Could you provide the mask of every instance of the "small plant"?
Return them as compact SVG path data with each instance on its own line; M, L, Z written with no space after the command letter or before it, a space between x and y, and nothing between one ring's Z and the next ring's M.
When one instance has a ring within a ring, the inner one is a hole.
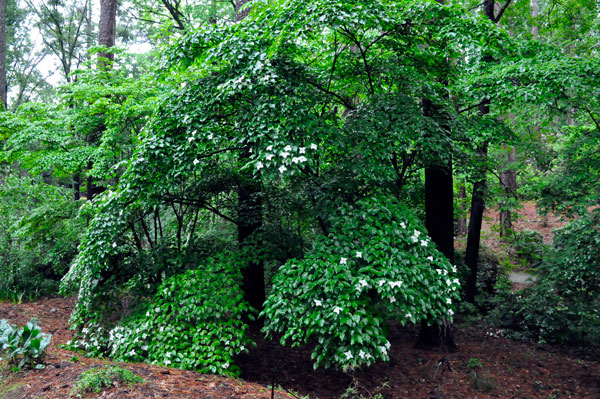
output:
M353 375L352 381L344 393L340 395L340 399L383 399L383 395L382 391L389 386L388 382L385 382L381 385L375 388L375 390L371 391L361 384L357 378Z
M126 369L116 366L109 366L107 367L90 369L84 372L76 383L71 391L71 395L79 397L88 392L99 393L103 388L107 388L113 385L120 386L118 385L125 384L129 386L133 384L143 382L143 378Z
M42 333L35 319L31 319L23 328L19 328L9 323L5 320L0 320L0 359L4 360L8 360L9 364L13 364L18 371L25 366L38 369L45 367L42 363L45 351L51 340L51 334Z
M483 392L490 392L496 389L496 385L494 380L489 377L489 372L487 371L484 373L478 373L473 371L471 376L474 388Z
M467 367L471 369L480 368L484 367L480 359L476 358L470 358L467 362Z

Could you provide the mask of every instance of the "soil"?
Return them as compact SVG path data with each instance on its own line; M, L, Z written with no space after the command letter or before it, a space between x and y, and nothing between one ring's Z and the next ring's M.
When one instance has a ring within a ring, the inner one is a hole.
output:
M144 382L129 386L111 386L98 394L90 393L83 397L112 398L271 398L270 384L277 387L273 395L278 399L305 397L325 399L342 398L381 399L404 398L408 399L561 398L600 398L600 360L589 351L539 345L511 340L502 336L502 332L488 328L484 321L469 323L456 321L454 333L459 350L453 354L414 348L417 335L416 328L390 324L391 359L389 363L378 363L367 369L348 372L321 370L313 370L309 347L291 349L279 346L278 340L266 341L255 326L251 330L257 344L250 354L237 360L242 370L242 379L225 378L141 363L121 363L83 357L60 347L72 338L72 333L67 327L68 319L75 302L75 298L46 298L35 302L22 304L0 303L0 318L22 325L35 316L44 332L50 332L54 335L45 360L46 369L15 372L0 363L0 399L69 398L72 387L84 371L108 364L116 364L144 378ZM551 232L561 221L552 217L549 229L541 234L551 241ZM530 206L524 204L525 215L517 223L526 222L530 229L533 219L527 219ZM487 219L488 227L494 216L490 214Z

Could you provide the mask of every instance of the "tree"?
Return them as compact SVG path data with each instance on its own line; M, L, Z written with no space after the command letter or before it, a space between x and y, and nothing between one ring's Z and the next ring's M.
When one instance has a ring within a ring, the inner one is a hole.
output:
M0 99L3 109L6 109L8 107L7 100L7 91L8 93L7 84L6 61L7 43L6 38L7 16L7 7L6 0L0 0Z
M48 3L41 1L39 5L33 4L30 0L26 0L29 7L36 14L37 18L36 23L41 34L42 40L51 53L58 57L59 59L64 79L68 82L72 81L71 73L80 66L84 59L85 48L84 25L87 13L88 2L84 2L83 6L79 6L77 2L65 3L54 1Z

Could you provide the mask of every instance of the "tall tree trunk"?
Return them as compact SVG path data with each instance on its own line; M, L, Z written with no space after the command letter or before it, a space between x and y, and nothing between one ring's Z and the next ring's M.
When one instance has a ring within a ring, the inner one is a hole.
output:
M464 290L466 300L471 303L475 303L475 297L477 294L477 288L476 284L477 280L480 243L483 216L485 209L485 202L484 200L487 189L486 174L486 167L482 166L473 185L473 190L467 240L467 245L465 255L465 263L468 268L469 272ZM476 150L483 162L487 159L487 143L485 143ZM487 112L490 112L488 107Z
M100 11L98 44L107 48L113 47L115 43L116 25L117 0L100 0ZM112 53L105 51L98 53L98 69L110 69L114 56ZM104 187L95 185L93 177L90 174L87 179L87 196L90 201L98 194L104 191ZM94 145L97 139L97 135L93 134L87 138L90 145ZM94 162L88 161L88 171L91 171ZM106 128L100 128L101 132Z
M471 205L471 213L469 223L467 241L467 246L465 252L465 263L469 270L469 275L464 288L465 298L469 302L474 303L477 292L476 282L479 263L479 251L483 216L485 209L484 197L487 189L486 171L487 149L489 143L485 142L477 148L477 152L482 161L482 166L474 182ZM507 0L501 8L496 12L497 4L495 0L483 0L483 14L491 21L497 24L506 9L510 4L512 0ZM479 111L482 117L490 113L489 100L479 106ZM487 63L491 63L493 59L490 55L486 55L483 60Z
M7 89L6 56L7 49L6 42L7 11L6 6L6 0L0 0L0 100L2 103L2 110L7 109Z
M440 161L425 168L425 198L426 218L425 225L432 240L452 264L454 260L454 215L453 192L452 163L450 156L446 161ZM453 338L451 325L445 320L433 322L422 320L418 340L415 346L427 349L441 349L447 351L455 351L456 347ZM430 117L443 118L434 104L428 99L422 99L423 115ZM450 134L450 127L443 123L446 134Z
M457 236L465 236L467 233L467 220L466 213L467 209L465 201L466 201L466 189L464 183L465 182L461 182L458 195L459 205L460 203L461 214L457 220Z
M99 31L98 44L107 48L113 47L115 43L116 26L116 22L117 0L100 0L100 10ZM98 54L99 58L99 66L109 67L111 62L114 60L114 55L109 52L101 52Z
M507 153L507 162L509 166L500 172L500 177L501 183L504 189L504 195L505 197L501 206L502 208L500 212L500 234L502 238L509 237L512 231L512 216L510 200L511 197L516 197L517 185L516 176L516 172L511 166L516 160L516 148L513 146L505 146L504 148Z
M256 231L262 226L262 196L260 182L252 175L252 171L247 170L241 174L238 189L238 242L240 246L247 245L246 240ZM246 301L254 308L261 312L266 297L264 277L264 264L260 261L251 262L242 270L243 280L243 289ZM248 14L248 7L242 13L242 6L250 0L237 0L235 4L235 20L239 22ZM250 160L250 147L240 152L240 163L245 163Z
M532 33L533 37L537 40L539 37L539 32L537 24L537 19L539 15L539 7L538 0L531 0L532 14Z

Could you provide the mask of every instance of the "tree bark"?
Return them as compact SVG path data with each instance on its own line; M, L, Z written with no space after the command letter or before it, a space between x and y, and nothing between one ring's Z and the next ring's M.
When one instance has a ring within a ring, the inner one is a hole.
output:
M464 184L465 183L461 183L459 190L458 196L459 204L460 202L461 214L457 220L457 236L465 236L467 233L467 221L466 214L467 208L465 203L466 199L466 190Z
M248 245L247 239L262 226L262 194L260 185L260 181L253 176L251 171L247 171L241 173L238 191L238 242L241 247ZM252 261L242 270L243 280L243 289L246 301L254 308L260 312L266 299L264 275L264 264L260 261ZM235 4L235 20L238 22L248 15L249 7L242 13L241 7L250 0L237 0ZM250 158L250 147L240 152L240 163L246 163Z
M117 0L100 0L100 10L99 31L98 44L107 48L113 47L115 43L116 26L116 22ZM100 52L98 55L98 63L99 67L109 67L111 62L114 60L114 55L109 52Z
M512 231L512 213L510 207L510 198L516 196L517 188L516 171L509 166L508 169L502 170L500 173L500 179L505 193L505 197L500 214L500 237L509 237ZM516 160L516 150L514 146L504 146L505 150L507 150L507 162L509 165L513 164Z
M466 300L471 303L475 303L475 297L477 293L476 283L477 279L480 243L483 216L485 209L485 195L487 190L486 171L485 163L487 158L487 151L488 143L484 142L481 146L477 148L477 153L483 163L474 182L473 189L467 240L467 245L465 253L465 263L468 268L469 272L464 290ZM479 107L482 116L489 113L489 105L483 105Z
M440 160L430 165L425 168L425 198L426 218L425 225L432 240L452 264L454 260L454 213L453 194L452 159L449 155L446 161ZM457 347L453 340L452 327L446 320L432 322L423 320L421 324L420 332L416 346L425 349L438 349L446 351L455 351ZM429 117L443 118L434 104L428 99L422 99L423 115ZM450 127L443 123L446 134L450 135Z
M7 50L6 41L6 33L7 17L6 0L0 0L0 100L2 103L2 110L7 109L8 105L7 104L7 84L6 61L6 54Z

